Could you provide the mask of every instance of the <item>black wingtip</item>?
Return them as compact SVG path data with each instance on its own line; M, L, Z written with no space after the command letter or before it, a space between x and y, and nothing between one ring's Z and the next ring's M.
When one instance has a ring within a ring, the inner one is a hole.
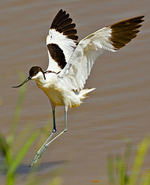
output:
M67 14L65 10L64 12L61 8L60 10L55 17L51 25L50 29L54 29L59 32L64 34L65 35L69 38L73 40L77 40L78 38L79 37L75 34L77 34L77 30L75 28L76 25L73 22L72 24L72 19L70 18L68 12Z
M120 49L121 48L131 41L132 39L136 37L138 32L140 31L139 28L143 25L141 24L144 20L144 15L140 16L138 16L133 18L127 19L111 25L108 27L110 27L112 31L111 38L110 38L112 42L115 49L116 50Z

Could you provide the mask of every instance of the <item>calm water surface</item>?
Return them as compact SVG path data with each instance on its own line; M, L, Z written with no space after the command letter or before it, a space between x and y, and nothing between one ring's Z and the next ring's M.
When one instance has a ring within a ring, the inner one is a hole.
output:
M38 174L49 181L56 176L62 177L64 185L89 185L101 183L108 184L107 171L107 158L108 154L123 154L125 149L125 144L124 139L129 137L132 141L133 147L129 169L131 169L136 150L136 145L143 139L145 135L150 133L150 68L149 53L150 40L149 33L150 21L149 0L125 0L116 0L70 1L64 1L60 0L56 1L47 0L19 1L1 1L0 12L0 54L1 74L0 83L1 87L0 96L1 113L0 118L0 129L6 137L9 132L10 127L18 97L19 90L10 88L12 85L16 85L20 83L18 74L21 70L27 78L29 69L34 65L39 65L45 70L48 64L48 60L45 41L51 21L61 7L69 13L77 25L79 40L100 28L124 19L140 15L145 15L146 17L138 37L117 53L111 53L107 52L100 56L95 63L90 76L85 87L96 87L95 91L91 93L81 106L68 111L68 132L55 141L46 151L41 161L42 162L40 170ZM29 137L34 130L45 128L49 133L51 130L51 121L52 117L50 104L48 99L42 91L38 89L34 81L27 83L27 90L17 130L17 134L24 128ZM41 133L41 141L37 148L37 143L31 148L25 158L18 174L19 179L18 184L24 184L28 173L28 166L34 156L37 149L45 140L45 136ZM57 125L58 131L62 130L64 126L64 111L60 106L57 110ZM23 138L18 140L16 139L14 144L17 151L27 140ZM149 158L147 157L143 167L143 171L149 169ZM1 177L0 182L4 183L4 177Z

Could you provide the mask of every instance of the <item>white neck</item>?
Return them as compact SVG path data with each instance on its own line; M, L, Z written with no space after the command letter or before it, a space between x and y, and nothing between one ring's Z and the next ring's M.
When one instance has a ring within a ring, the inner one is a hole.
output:
M36 81L38 85L42 85L46 83L46 81L42 72L40 71L36 74L38 75L33 76L32 79Z

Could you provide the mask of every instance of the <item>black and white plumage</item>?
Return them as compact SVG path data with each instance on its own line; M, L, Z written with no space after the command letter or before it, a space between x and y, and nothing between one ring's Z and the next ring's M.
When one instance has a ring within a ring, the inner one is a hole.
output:
M78 38L77 34L76 36L77 31L75 28L76 25L73 22L72 24L72 20L69 16L65 11L60 10L54 19L51 25L49 32L49 34L46 39L46 44L48 49L49 63L47 70L51 70L57 72L61 71L66 65L66 64L69 60L73 52L76 47L76 43L75 42Z
M78 36L76 35L77 31L75 28L76 24L72 23L72 20L66 12L62 10L60 10L54 19L52 23L46 40L49 62L47 70L43 71L41 67L37 66L32 67L29 72L29 76L21 85L13 87L20 87L25 83L30 80L35 80L39 88L43 90L48 97L50 101L52 106L53 118L53 131L49 137L37 153L31 165L32 166L43 154L46 149L52 142L66 131L67 131L67 113L68 107L75 107L80 105L87 94L96 88L87 89L83 89L86 81L90 73L92 67L97 57L105 51L115 52L124 46L134 38L136 37L144 17L145 16L140 16L122 21L103 28L89 35L77 43ZM55 114L55 106L64 106L65 110L65 126L64 130L55 137L51 139L56 131Z

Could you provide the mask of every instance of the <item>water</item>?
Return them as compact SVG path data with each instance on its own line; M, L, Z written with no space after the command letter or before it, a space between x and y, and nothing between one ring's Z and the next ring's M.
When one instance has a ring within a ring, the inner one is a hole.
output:
M107 159L108 154L124 154L125 146L124 138L129 137L133 143L133 147L129 169L131 169L136 150L136 145L142 140L145 135L150 133L150 86L149 88L150 76L149 48L150 44L149 33L150 22L148 18L150 14L149 10L150 0L131 0L117 0L69 1L64 1L60 0L56 1L45 0L41 1L7 1L1 2L0 11L1 22L0 31L0 41L1 85L0 101L1 107L1 122L0 120L1 131L6 135L8 134L17 100L19 90L10 88L11 86L20 84L18 76L19 71L24 72L27 78L29 69L34 65L39 65L45 70L48 64L48 60L45 42L50 24L55 15L61 8L67 11L71 16L77 25L79 40L100 28L124 19L141 15L146 15L141 31L135 39L125 47L116 53L106 52L98 58L92 70L90 77L86 83L86 87L96 87L95 91L89 94L89 96L80 107L68 110L68 132L55 141L47 150L43 156L41 170L37 173L44 176L49 172L47 177L47 182L54 177L55 170L57 175L62 177L64 185L83 185L101 183L108 184L107 171ZM51 126L46 123L52 119L51 112L51 108L48 99L42 91L37 88L34 81L27 83L27 91L17 131L18 133L27 124L27 132L46 127L49 131ZM18 184L23 184L28 172L28 167L37 149L36 144L29 151L22 165L22 173L19 173L19 179ZM57 113L57 126L59 132L64 128L64 111L61 107L56 109ZM149 169L149 158L147 157L143 167L143 171ZM16 141L19 149L19 142L26 142L24 141Z

